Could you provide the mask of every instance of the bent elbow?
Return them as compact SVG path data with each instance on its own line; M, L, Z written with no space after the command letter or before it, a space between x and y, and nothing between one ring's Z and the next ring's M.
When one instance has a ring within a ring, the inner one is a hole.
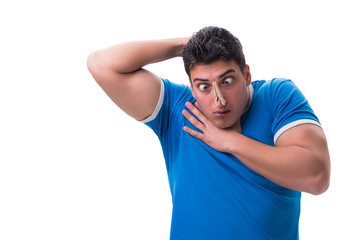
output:
M325 192L326 192L329 187L330 184L328 180L327 182L322 182L317 184L313 186L312 187L311 191L308 192L314 195L319 195Z
M325 192L326 192L329 187L330 183L330 170L326 169L319 173L315 176L312 177L309 181L308 187L308 191L307 192L314 195L319 195Z
M330 183L330 169L331 171L330 157L328 151L323 151L322 154L317 155L317 157L313 159L313 162L318 164L313 165L313 171L311 175L308 180L308 186L309 188L307 192L314 195L319 195L325 192L326 192L329 187Z
M98 65L96 59L97 61L97 54L98 53L94 52L90 54L87 59L87 67L89 71L93 76L96 71Z
M101 52L102 51L97 51L90 54L87 59L87 67L89 71L97 83L101 85L104 81L109 81L107 80L112 79L111 75L112 71L109 66L109 64L106 60Z

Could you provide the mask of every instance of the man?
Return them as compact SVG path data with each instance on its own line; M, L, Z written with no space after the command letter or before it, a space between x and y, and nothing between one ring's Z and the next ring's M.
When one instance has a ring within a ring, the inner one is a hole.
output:
M226 30L218 27L205 27L189 38L124 43L90 54L88 61L88 67L95 79L112 100L127 114L151 127L158 136L163 149L173 203L172 221L170 239L297 239L301 191L320 195L329 187L330 163L326 140L317 118L299 89L290 80L278 79L251 82L250 68L246 63L239 40ZM190 87L176 84L156 76L142 67L146 65L183 55L185 69L189 77Z

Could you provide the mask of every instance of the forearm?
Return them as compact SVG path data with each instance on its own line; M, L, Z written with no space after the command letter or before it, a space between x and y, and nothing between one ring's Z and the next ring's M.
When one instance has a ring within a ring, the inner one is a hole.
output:
M251 169L281 186L294 190L308 192L314 194L318 194L326 190L327 186L326 182L328 177L325 164L320 155L304 147L291 145L292 146L270 146L246 137L240 134L234 134L233 139L229 142L227 152L232 153L246 165Z
M124 73L124 74L133 72L141 68L146 65L153 63L158 62L179 56L182 56L182 52L183 48L187 42L188 38L175 38L171 39L159 40L146 41L142 41L122 43L102 50L97 51L92 54L92 59L96 59L96 62L100 63L118 73Z

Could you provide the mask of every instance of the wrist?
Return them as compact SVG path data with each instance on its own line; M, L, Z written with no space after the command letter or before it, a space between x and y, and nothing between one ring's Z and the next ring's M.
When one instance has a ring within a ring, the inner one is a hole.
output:
M242 144L243 141L245 136L238 132L233 131L235 132L230 132L225 145L225 152L229 153L233 155L237 155L240 153Z
M176 56L181 57L182 57L183 53L183 50L185 46L188 42L190 38L191 37L185 37L181 38L177 38L176 41L177 41L176 46L177 44L176 52Z

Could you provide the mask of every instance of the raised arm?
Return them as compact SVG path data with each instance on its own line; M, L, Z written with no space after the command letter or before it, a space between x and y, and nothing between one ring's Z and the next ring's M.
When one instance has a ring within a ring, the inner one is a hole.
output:
M175 38L173 39L131 42L119 44L111 47L94 52L88 57L88 68L94 78L101 87L112 100L119 107L130 116L138 120L143 120L152 114L156 106L160 93L160 86L161 88L160 78L148 71L142 68L146 65L162 61L182 55L183 48L187 42L189 38Z

